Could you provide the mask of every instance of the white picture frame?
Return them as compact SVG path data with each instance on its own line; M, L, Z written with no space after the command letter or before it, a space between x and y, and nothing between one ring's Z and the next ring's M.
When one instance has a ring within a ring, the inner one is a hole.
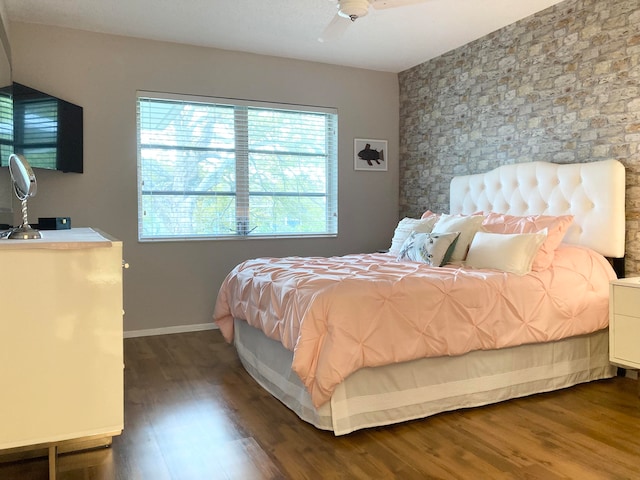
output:
M388 144L387 140L373 139L360 139L356 138L354 141L354 169L357 171L388 171L388 157L387 152Z

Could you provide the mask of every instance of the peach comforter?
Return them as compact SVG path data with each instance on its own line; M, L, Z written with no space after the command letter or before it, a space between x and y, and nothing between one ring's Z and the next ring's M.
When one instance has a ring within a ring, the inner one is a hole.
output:
M545 342L593 332L608 326L608 284L615 274L606 259L588 248L563 246L558 248L551 269L522 276L491 270L475 270L452 266L436 268L413 262L398 262L392 254L365 254L328 258L269 258L249 260L237 266L223 282L215 306L214 319L227 341L233 341L233 318L243 319L294 352L292 368L302 379L316 407L326 402L337 385L350 374L359 369L425 357L460 355L473 350L495 349L528 343Z

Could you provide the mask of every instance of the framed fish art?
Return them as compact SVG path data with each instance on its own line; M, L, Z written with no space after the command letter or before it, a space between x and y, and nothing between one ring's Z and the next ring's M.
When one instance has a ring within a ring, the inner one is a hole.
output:
M354 169L366 171L388 171L387 158L387 146L388 142L386 140L370 139L354 139Z

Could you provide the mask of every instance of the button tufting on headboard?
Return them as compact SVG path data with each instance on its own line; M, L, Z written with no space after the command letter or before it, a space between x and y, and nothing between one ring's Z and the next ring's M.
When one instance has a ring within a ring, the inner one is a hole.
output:
M492 211L517 215L541 214L552 215L574 215L574 224L564 238L564 242L588 246L608 257L623 257L625 245L625 167L616 159L579 164L558 164L538 162L504 165L486 173L454 177L451 182L450 213L470 214L479 211Z

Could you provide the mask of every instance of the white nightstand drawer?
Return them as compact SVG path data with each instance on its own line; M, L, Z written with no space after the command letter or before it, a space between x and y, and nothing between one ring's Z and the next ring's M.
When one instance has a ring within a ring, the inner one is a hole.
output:
M640 292L637 288L618 285L616 285L613 297L615 314L620 315L624 315L634 317L640 322Z
M614 346L615 356L618 361L630 362L636 366L640 366L640 351L638 343L640 328L640 318L617 314L615 320L615 333L613 338Z
M612 281L610 285L610 314L609 321L610 359L612 363L629 368L640 369L640 277L632 277Z

